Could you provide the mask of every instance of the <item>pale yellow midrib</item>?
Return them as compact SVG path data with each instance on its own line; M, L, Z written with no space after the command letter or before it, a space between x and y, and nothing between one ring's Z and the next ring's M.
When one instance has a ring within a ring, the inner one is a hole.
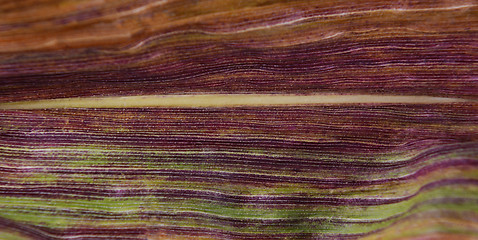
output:
M233 107L250 106L254 107L267 106L323 105L338 104L434 104L460 102L466 102L471 101L467 99L424 96L384 95L351 95L329 94L297 95L273 94L198 94L194 95L151 95L135 96L113 97L101 97L67 98L0 103L0 109L39 109L62 108L132 108L155 107L169 107L173 108L178 107L190 108L203 107Z

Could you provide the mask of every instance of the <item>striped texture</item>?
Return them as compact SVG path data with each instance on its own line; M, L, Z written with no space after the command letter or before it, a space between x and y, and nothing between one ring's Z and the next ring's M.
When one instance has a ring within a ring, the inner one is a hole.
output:
M4 17L0 18L0 101L8 101L95 96L213 93L276 93L306 94L335 92L353 94L421 95L445 97L477 98L477 56L478 8L473 1L289 1L235 1L215 0L123 1L109 0L85 2L81 1L25 0L20 3L4 0L0 7Z
M0 239L370 239L478 239L478 7L474 1L372 1L190 0L92 1L70 0L0 1Z

